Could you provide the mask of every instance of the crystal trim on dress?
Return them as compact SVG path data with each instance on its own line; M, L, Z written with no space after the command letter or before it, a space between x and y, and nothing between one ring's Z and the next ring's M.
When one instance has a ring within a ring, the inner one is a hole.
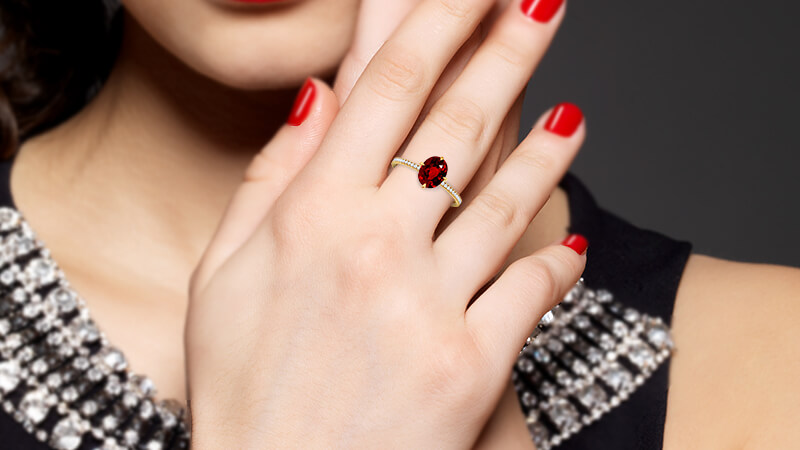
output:
M113 347L91 319L84 301L75 293L48 252L16 209L0 206L0 406L36 438L56 449L188 449L189 431L185 409L173 400L156 402L154 385L149 379L129 372L123 352ZM605 289L591 290L581 280L567 295L559 307L546 315L521 351L511 377L527 419L529 431L538 450L550 450L628 398L670 354L673 346L668 328L659 318L650 317L613 300L613 294Z
M537 450L548 450L558 445L587 425L592 423L625 400L647 379L670 354L673 346L669 330L660 318L654 318L614 301L612 293L604 289L595 290L587 288L582 279L553 311L553 316L548 323L540 323L536 339L529 339L518 358L511 378L527 418L528 427Z
M127 371L127 362L122 352L112 346L90 317L85 303L71 288L49 253L17 211L3 206L0 210L0 400L3 410L21 424L32 435L56 449L71 450L80 448L163 450L189 448L189 430L184 408L174 400L156 401L151 380Z

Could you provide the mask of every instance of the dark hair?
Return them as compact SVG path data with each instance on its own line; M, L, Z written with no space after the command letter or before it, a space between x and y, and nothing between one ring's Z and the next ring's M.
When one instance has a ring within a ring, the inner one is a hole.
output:
M53 0L3 0L0 10L0 156L8 157L14 154L20 142L31 135L57 125L83 107L107 77L117 55L121 31L121 9L115 0L83 0L75 1Z

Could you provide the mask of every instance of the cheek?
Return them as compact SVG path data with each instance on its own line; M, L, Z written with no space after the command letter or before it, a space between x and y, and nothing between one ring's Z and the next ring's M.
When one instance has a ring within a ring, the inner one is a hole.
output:
M136 20L149 35L178 59L195 70L223 84L242 89L264 89L294 86L310 75L322 76L330 74L341 60L350 44L355 24L358 0L301 0L278 8L244 9L229 8L209 0L126 0L124 4L129 15Z

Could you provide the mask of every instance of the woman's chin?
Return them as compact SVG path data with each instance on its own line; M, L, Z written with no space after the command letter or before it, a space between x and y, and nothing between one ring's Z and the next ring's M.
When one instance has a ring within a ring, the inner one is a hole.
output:
M312 55L302 52L287 52L283 51L273 52L268 47L262 50L249 46L226 52L211 52L204 57L189 64L197 71L217 82L235 89L248 90L282 89L299 86L308 76L325 77L334 74L344 54L344 48L336 52L329 52L323 55ZM264 57L260 55L273 55Z
M239 89L256 90L284 88L299 85L306 76L324 76L333 73L349 47L355 26L358 0L202 0L176 0L168 2L159 2L155 0L129 0L124 3L128 13L148 35L176 58L196 71L224 85Z
M214 3L224 6L234 8L240 8L244 11L251 11L255 12L262 8L277 7L285 6L285 5L297 2L301 0L210 0Z
M295 67L290 65L270 66L261 66L254 64L248 64L239 71L231 71L230 66L220 67L218 71L212 70L203 74L216 82L234 89L250 91L272 90L298 87L308 76L325 77L334 71L336 66L318 70L302 65Z

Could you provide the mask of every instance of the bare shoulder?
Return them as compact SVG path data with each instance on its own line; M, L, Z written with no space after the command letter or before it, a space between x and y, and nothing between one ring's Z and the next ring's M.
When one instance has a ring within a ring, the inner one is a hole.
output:
M665 440L665 448L791 448L800 438L800 432L793 421L800 416L800 341L797 334L800 321L800 269L773 265L732 262L701 255L692 255L687 264L677 295L673 320L673 330L676 349L671 365L670 384Z

